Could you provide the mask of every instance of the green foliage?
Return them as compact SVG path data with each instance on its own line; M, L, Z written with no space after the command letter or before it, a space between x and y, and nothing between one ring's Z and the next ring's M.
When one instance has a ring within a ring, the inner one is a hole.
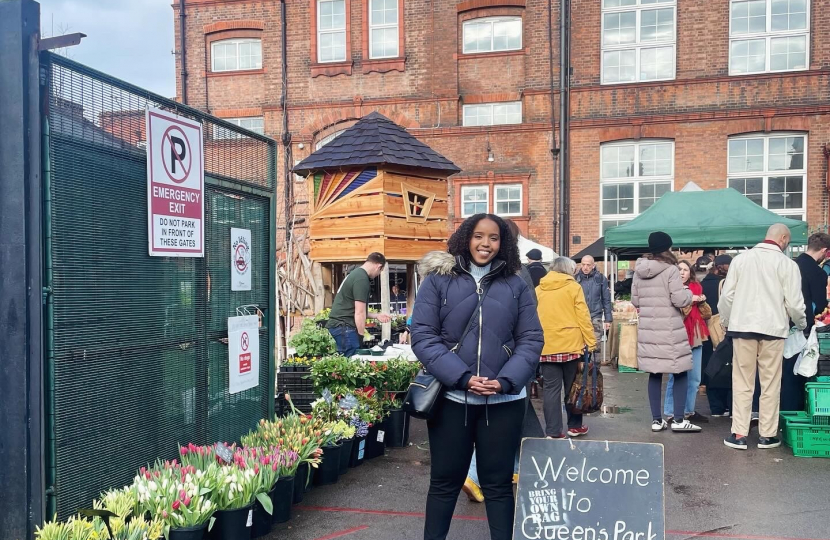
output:
M330 333L325 328L319 328L315 322L311 319L304 319L301 328L300 332L290 338L288 344L296 350L295 355L299 357L319 357L332 354L336 351L336 344Z

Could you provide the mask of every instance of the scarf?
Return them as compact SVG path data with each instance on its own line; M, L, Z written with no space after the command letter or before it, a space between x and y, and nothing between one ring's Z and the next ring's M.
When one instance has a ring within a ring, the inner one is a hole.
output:
M693 303L689 312L684 318L684 322L687 332L690 345L694 346L695 336L697 333L702 339L709 336L708 328L705 320L702 317L698 305ZM693 295L701 295L703 291L702 286L697 281L690 281L688 286Z

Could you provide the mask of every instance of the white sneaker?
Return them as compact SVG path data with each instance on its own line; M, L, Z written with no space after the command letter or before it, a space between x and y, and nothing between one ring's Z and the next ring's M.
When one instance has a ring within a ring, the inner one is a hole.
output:
M700 432L703 428L691 423L689 420L685 419L680 422L672 422L671 426L672 432Z
M667 429L668 425L666 421L664 420L653 420L651 427L652 431L655 432L659 432Z

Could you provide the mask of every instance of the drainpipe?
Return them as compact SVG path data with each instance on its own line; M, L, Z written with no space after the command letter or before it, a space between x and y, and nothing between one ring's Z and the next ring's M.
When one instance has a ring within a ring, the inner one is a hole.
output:
M569 191L569 94L570 82L569 78L570 72L570 0L561 0L560 25L560 142L559 171L560 175L559 190L559 239L560 255L567 256L569 249L569 221L568 217Z
M550 96L549 100L550 110L551 138L552 136L551 146L552 168L553 200L554 211L552 212L553 216L552 242L556 244L558 237L558 232L559 220L557 216L556 203L558 190L558 179L559 157L560 149L557 142L556 129L555 84L554 79L554 72L553 22L552 0L548 0L547 6L548 26L549 64L549 71L550 75L549 86Z
M51 190L50 131L48 113L43 113L41 157L43 188L43 230L44 240L43 307L44 358L45 441L46 445L45 452L46 461L45 474L46 516L50 518L56 514L56 449L55 426L55 362L53 284Z
M185 0L179 0L179 12L180 34L180 55L181 67L180 71L181 83L181 96L183 104L187 104L187 75L188 77L186 66L186 29L185 20L186 16L185 11Z

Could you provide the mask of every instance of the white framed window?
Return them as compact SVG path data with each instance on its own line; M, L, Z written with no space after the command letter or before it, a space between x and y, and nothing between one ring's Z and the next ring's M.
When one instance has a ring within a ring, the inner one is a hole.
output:
M395 58L399 56L399 23L398 0L369 0L369 41L370 59Z
M346 61L346 23L345 0L318 0L317 5L318 63Z
M463 107L463 126L485 126L494 125L517 124L522 123L522 101L511 102L465 105Z
M489 212L489 186L485 185L480 185L476 186L461 186L461 209L462 217L468 217L480 213L485 213Z
M676 70L676 0L602 0L601 44L602 48L602 84L610 84L649 81L674 80Z
M213 42L211 45L211 68L212 72L218 72L252 70L262 69L262 51L260 39L245 39L232 39Z
M330 134L317 141L315 145L315 151L318 150L338 137L346 130L337 131Z
M729 70L730 75L806 70L809 66L810 20L810 0L730 0L730 47Z
M518 216L522 215L522 184L510 184L508 185L495 185L494 190L494 196L495 210L493 213L500 216Z
M807 136L803 134L780 133L768 135L750 135L730 138L728 144L728 178L727 185L737 190L754 202L782 216L803 220L806 212L807 160Z
M641 141L637 142L609 143L601 145L600 213L601 217L601 235L609 228L630 221L652 206L661 196L673 189L674 175L674 143L670 141Z
M243 118L231 118L223 119L226 121L259 134L264 134L264 117L245 117ZM242 138L243 135L220 126L214 124L213 129L213 139L231 139Z
M470 20L463 23L463 53L468 54L516 50L522 49L522 17L491 17Z

